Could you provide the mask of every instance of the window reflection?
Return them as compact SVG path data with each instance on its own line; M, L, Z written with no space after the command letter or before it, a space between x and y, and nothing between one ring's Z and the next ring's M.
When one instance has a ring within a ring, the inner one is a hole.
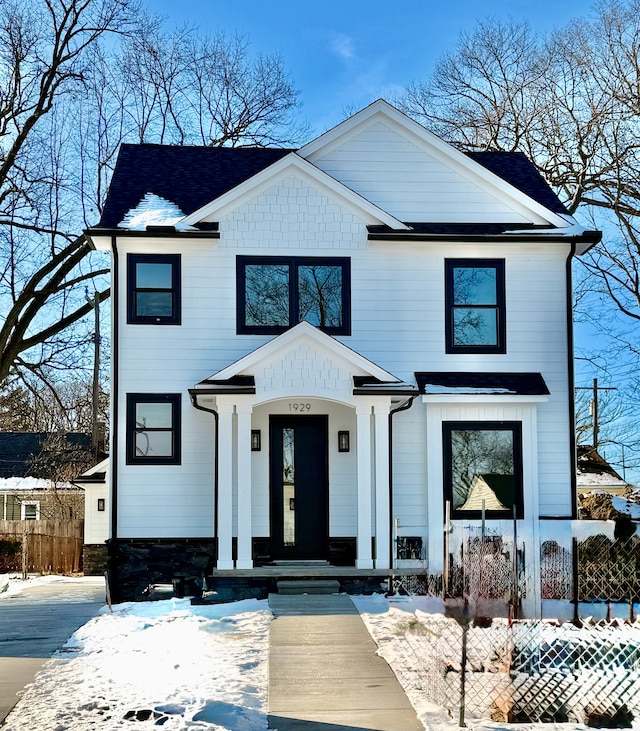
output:
M283 490L283 544L286 546L295 546L295 473L294 460L295 456L294 433L294 428L284 428L282 431L282 456L283 472L282 476Z

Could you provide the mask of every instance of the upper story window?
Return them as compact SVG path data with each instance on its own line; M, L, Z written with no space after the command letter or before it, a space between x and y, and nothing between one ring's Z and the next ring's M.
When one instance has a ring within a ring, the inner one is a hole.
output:
M127 284L128 288L127 323L134 324L180 325L181 321L181 290L180 255L129 254L127 260Z
M127 464L181 464L181 394L141 394L129 393L127 397L127 423L126 452Z
M302 321L306 321L330 334L350 335L350 262L349 258L261 257L239 256L237 260L237 332L244 334L277 334Z
M520 422L443 422L443 433L445 499L451 501L451 517L456 518L479 518L483 512L487 518L512 518L515 507L516 517L523 518L522 479L522 427Z
M447 259L446 264L446 353L506 353L505 281L505 260L491 259Z

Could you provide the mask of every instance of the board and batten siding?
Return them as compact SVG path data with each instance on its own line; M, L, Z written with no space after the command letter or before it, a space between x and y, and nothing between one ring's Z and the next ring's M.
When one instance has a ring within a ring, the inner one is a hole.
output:
M366 217L335 202L307 182L289 176L220 220L220 239L120 239L119 414L119 534L123 537L199 537L213 535L213 417L191 407L187 389L248 354L274 336L236 335L236 255L348 256L351 260L352 335L336 339L403 380L414 382L414 371L540 371L552 392L548 402L537 405L540 513L544 515L570 515L570 479L565 270L568 245L428 243L367 242ZM503 355L446 355L444 337L444 262L447 257L506 259L507 315L507 353ZM182 393L182 466L125 466L125 399L128 392ZM182 326L126 325L126 254L132 252L179 253L182 258ZM440 485L428 486L424 405L416 402L410 411L394 416L394 516L414 533L425 530L430 509L426 495ZM354 458L331 453L330 529L333 536L353 535L355 515ZM268 450L253 456L254 492L253 535L263 535L268 526ZM356 423L347 406L329 406L331 451L337 423ZM259 406L254 416L255 427L267 432L267 409ZM493 219L499 212L487 209ZM440 172L433 172L433 186Z

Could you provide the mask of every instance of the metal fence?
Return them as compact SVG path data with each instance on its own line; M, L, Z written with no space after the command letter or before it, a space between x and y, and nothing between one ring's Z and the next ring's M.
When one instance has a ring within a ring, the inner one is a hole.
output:
M424 693L429 700L445 708L461 724L474 717L501 722L572 722L603 726L627 725L640 711L640 628L639 624L605 623L576 625L569 623L555 625L548 622L493 620L489 626L475 626L471 621L457 621L443 617L430 616L410 622L401 637L394 638L395 652L407 661L399 663L401 679L406 688Z

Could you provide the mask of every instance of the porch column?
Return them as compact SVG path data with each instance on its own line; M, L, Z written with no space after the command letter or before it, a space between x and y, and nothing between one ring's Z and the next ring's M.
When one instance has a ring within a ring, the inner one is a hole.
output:
M357 454L357 547L356 568L365 569L373 568L371 545L372 513L372 481L371 458L371 421L372 405L368 401L364 403L356 403L356 417L357 433L356 438Z
M376 553L375 567L381 569L390 569L390 515L389 474L389 414L391 406L391 399L386 397L377 399L374 403L375 466L375 519Z
M237 422L237 556L236 569L248 569L253 568L252 553L252 519L251 458L251 423L252 405L249 398L238 398L236 406Z
M233 413L234 405L232 400L228 397L219 397L217 399L218 425L218 488L217 501L218 519L217 530L218 546L217 569L233 569L232 548L233 494Z

